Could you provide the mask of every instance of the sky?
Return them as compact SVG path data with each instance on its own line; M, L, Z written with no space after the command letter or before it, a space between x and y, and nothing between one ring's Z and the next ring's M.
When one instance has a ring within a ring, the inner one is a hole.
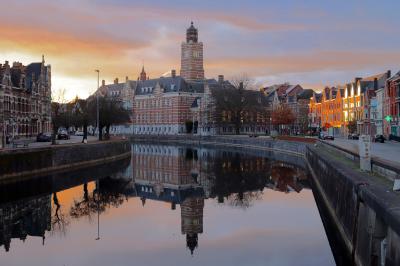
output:
M185 38L186 29L192 20L199 31L199 40L204 43L204 65L206 77L213 78L222 73L228 79L244 73L265 85L287 82L300 84L304 87L319 90L328 85L337 85L351 81L357 76L368 76L392 69L392 73L400 70L400 15L400 0L366 0L329 1L311 0L298 1L236 0L225 1L205 0L200 1L178 0L161 1L107 0L28 0L10 1L0 0L0 63L17 61L27 64L41 61L42 53L52 68L52 91L65 89L67 98L71 99L76 96L85 97L93 93L97 86L97 73L93 70L100 69L100 79L110 83L117 77L123 82L126 76L136 81L144 62L146 71L153 79L172 69L180 70L180 44Z

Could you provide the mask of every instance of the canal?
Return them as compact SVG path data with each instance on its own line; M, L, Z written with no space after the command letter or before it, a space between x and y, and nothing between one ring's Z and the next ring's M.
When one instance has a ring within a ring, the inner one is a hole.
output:
M236 150L196 148L177 146L133 144L131 159L69 173L56 174L0 186L0 266L24 265L36 266L55 265L78 266L87 265L304 265L336 265L332 250L318 210L306 171L292 164Z

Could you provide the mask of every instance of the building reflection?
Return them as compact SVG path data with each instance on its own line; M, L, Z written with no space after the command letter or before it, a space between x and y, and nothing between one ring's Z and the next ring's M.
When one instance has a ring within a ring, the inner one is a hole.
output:
M298 193L307 186L305 173L297 168L281 162L275 162L265 158L243 154L236 151L225 151L201 148L194 149L174 146L135 144L133 148L131 165L123 170L104 178L74 187L80 192L75 194L68 206L64 204L59 199L63 192L55 192L44 196L17 201L0 205L0 245L4 245L6 252L10 249L11 239L16 238L23 240L28 236L42 237L44 242L46 230L53 234L58 232L61 236L65 235L71 220L85 217L94 223L97 219L98 233L97 239L100 239L100 222L101 216L107 209L119 207L131 198L138 198L145 208L147 201L156 201L167 202L173 211L180 205L181 227L181 233L186 237L186 246L192 255L199 244L199 237L203 232L203 223L205 199L215 199L218 203L240 208L247 208L260 199L266 188L286 193Z
M44 196L29 200L26 200L9 203L0 206L0 246L4 246L5 251L9 251L12 239L19 239L23 241L29 236L42 238L44 246L45 236L45 232L51 230L51 195L47 196Z
M204 200L210 198L216 198L219 203L226 203L234 207L247 208L256 200L261 198L264 189L267 188L287 193L292 192L300 192L305 185L299 181L306 180L306 173L290 165L274 162L261 157L245 155L237 152L230 152L199 148L195 149L171 146L138 144L133 146L132 168L136 194L141 200L144 207L147 200L170 202L172 211L176 209L176 205L180 205L181 213L181 233L186 236L186 245L192 255L198 244L198 236L203 233L203 220Z

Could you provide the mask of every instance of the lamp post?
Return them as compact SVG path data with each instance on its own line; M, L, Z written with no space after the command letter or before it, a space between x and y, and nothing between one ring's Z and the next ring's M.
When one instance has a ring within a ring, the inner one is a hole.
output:
M97 206L97 238L94 240L100 240L100 207L99 202L100 204L99 199L100 195L99 192L100 194L99 187L99 180L96 180L96 188L95 192L96 190Z
M98 138L100 138L100 134L99 121L99 75L100 71L99 70L95 70L96 73L97 71L97 83L96 100L96 105L97 115L96 126L98 129Z

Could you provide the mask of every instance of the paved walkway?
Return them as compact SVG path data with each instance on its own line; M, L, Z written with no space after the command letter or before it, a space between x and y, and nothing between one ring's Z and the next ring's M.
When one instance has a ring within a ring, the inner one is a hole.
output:
M379 143L371 142L371 153L373 157L378 157L384 160L391 161L395 163L400 164L400 143L393 141L385 141L385 143ZM335 138L335 141L327 141L330 143L338 146L345 149L350 150L356 153L360 152L359 151L358 146L358 140L352 140L341 138Z
M66 144L81 143L82 141L83 136L76 136L72 135L69 140L57 140L57 144ZM37 139L33 138L31 143L28 144L28 148L33 148L50 146L51 144L51 142L36 142L36 140ZM95 136L88 136L88 142L93 142L97 141L97 137ZM16 148L13 148L12 144L9 144L6 146L6 150L14 149Z

